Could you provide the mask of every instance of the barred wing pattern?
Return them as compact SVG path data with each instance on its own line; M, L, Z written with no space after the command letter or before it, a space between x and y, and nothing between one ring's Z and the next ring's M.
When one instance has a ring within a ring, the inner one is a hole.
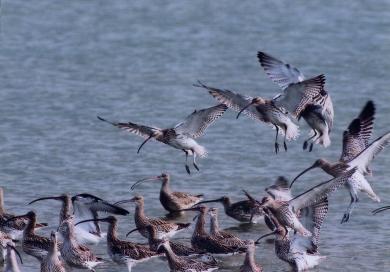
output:
M145 138L149 138L151 136L159 134L162 134L162 129L156 127L152 127L141 125L135 123L129 122L126 123L116 122L109 121L103 118L98 116L97 118L102 121L109 123L112 125L124 130Z
M215 106L197 111L196 110L184 120L185 121L176 125L174 129L178 133L186 134L195 139L203 135L208 126L210 125L220 117L223 115L227 108L227 106L223 104L220 104Z
M355 157L361 152L369 145L369 141L371 137L373 128L373 124L375 117L375 106L372 101L368 101L359 116L352 121L348 127L348 129L344 131L343 138L343 145L342 152L340 160L345 161L351 160Z
M317 203L321 201L339 188L346 183L348 179L352 177L352 176L357 170L356 166L354 168L344 173L343 175L321 183L313 187L305 192L301 194L289 201L289 203L292 207L295 212L296 212L304 208L312 206Z
M281 96L274 100L275 105L279 107L285 109L296 118L299 118L301 112L305 109L308 104L312 104L316 102L315 100L316 98L326 94L324 90L325 80L325 75L319 75L319 76L297 83L291 84L286 88Z
M252 102L252 97L239 94L229 90L225 90L219 89L212 87L207 86L200 82L193 86L200 87L207 89L212 96L219 102L225 104L229 108L233 110L238 112ZM242 112L253 120L261 121L265 121L264 117L257 111L256 106L251 105L247 109Z
M281 61L272 56L260 51L259 51L257 55L259 61L261 65L270 79L277 84L284 90L291 84L298 83L305 80L304 75L295 67Z

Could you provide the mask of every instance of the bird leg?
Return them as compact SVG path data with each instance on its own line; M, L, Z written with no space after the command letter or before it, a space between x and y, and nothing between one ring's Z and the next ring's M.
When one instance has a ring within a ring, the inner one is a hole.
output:
M191 174L188 164L188 151L187 151L183 149L184 153L185 151L186 157L185 168L188 174L190 175Z
M287 138L287 126L285 126L285 131L284 135L285 133L284 138L284 143L283 141L285 151L287 151L286 136Z
M343 217L340 223L342 224L348 222L351 215L353 209L355 205L359 200L357 194L354 192L350 192L351 200L351 201L348 207L346 212L345 212Z
M312 139L317 136L317 134L316 130L313 129L314 135L310 137L306 140L304 142L303 146L303 150L306 150L308 145L308 142Z
M199 168L196 163L196 154L192 149L193 155L193 164L196 170L199 171L200 171Z
M275 125L276 130L275 145L275 153L277 154L279 151L278 136L279 130L278 126Z

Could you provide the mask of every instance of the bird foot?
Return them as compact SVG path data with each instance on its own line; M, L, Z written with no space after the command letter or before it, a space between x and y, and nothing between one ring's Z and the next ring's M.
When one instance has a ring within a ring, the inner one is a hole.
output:
M191 173L188 165L185 165L186 172L190 175Z
M313 148L313 143L310 144L309 152L312 152Z
M287 150L287 145L285 141L284 143L284 148L286 152Z
M308 145L308 143L306 140L303 144L303 150L306 150Z
M275 153L277 154L279 151L279 144L277 143L275 143Z
M350 217L350 213L345 213L340 223L341 224L348 222Z
M197 171L201 171L200 170L196 163L193 163L194 166Z

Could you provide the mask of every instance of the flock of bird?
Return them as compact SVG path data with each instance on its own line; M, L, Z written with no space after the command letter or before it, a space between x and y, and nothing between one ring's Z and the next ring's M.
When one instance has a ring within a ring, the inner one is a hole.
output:
M85 193L72 196L66 194L39 198L31 201L28 205L36 205L42 201L59 201L62 206L59 212L59 221L56 231L51 232L50 237L42 236L36 233L37 229L45 228L47 224L39 222L36 212L31 211L21 216L5 212L3 190L0 187L0 240L5 272L22 271L19 265L23 260L17 248L19 243L24 253L33 256L41 264L41 272L60 272L75 268L92 271L107 260L95 255L89 246L106 240L108 254L114 263L127 265L129 272L136 263L158 258L166 260L171 271L211 271L219 268L219 255L246 254L240 272L259 272L263 269L255 260L255 247L261 247L261 239L273 234L276 257L290 264L294 271L304 271L318 265L326 257L319 253L321 227L328 213L328 197L342 186L349 190L351 201L340 223L348 222L358 199L358 192L364 192L374 201L380 201L367 180L372 173L369 165L375 157L390 141L390 131L371 141L375 114L375 104L369 100L344 132L342 152L339 160L333 163L321 158L290 182L285 177L278 177L275 183L265 189L265 196L259 199L244 190L246 199L233 203L227 195L216 199L204 200L203 195L172 191L170 185L170 176L166 173L137 181L131 187L131 191L144 182L161 181L160 200L163 207L176 218L186 212L196 212L194 228L190 243L186 243L171 238L179 232L189 230L192 223L177 223L172 220L148 217L145 213L144 198L137 194L133 198L112 203L91 194ZM182 122L171 128L164 129L132 123L111 122L101 117L97 118L145 138L137 152L150 140L154 139L184 152L186 157L185 170L191 175L188 157L192 155L194 169L200 170L195 158L206 156L207 150L196 141L214 121L221 117L228 108L238 112L237 119L242 113L253 119L265 123L276 129L274 152L279 153L279 132L283 135L283 148L287 151L287 141L296 139L299 133L298 121L303 118L312 130L312 135L304 141L303 148L312 151L314 144L329 147L334 115L332 99L325 87L325 75L320 75L307 79L298 69L263 52L258 52L258 60L270 79L280 86L282 92L271 99L247 96L228 90L214 88L198 82L195 86L206 90L221 104L193 112ZM232 233L219 228L217 208L205 206L213 201L222 203L226 215L239 222L256 223L265 223L272 232L252 240L244 240ZM300 194L293 196L290 190L296 180L307 171L318 166L333 178L320 183ZM118 235L118 225L117 216L126 216L130 214L123 206L129 203L135 204L134 217L135 227L127 233L137 232L148 240L143 244L120 239ZM390 205L374 210L374 214L387 210ZM101 226L103 222L108 224L107 233L103 232ZM210 218L210 230L205 229L207 218Z

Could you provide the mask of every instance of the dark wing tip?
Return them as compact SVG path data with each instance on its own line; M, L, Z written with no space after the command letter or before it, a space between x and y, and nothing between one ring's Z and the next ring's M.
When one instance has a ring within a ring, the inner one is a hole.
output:
M375 110L376 110L374 102L371 100L369 100L364 107L362 111L359 116L360 119L365 120L363 119L373 118L374 114L375 114Z
M350 124L348 127L348 130L350 134L355 135L359 134L361 130L361 119L357 118L355 118Z

